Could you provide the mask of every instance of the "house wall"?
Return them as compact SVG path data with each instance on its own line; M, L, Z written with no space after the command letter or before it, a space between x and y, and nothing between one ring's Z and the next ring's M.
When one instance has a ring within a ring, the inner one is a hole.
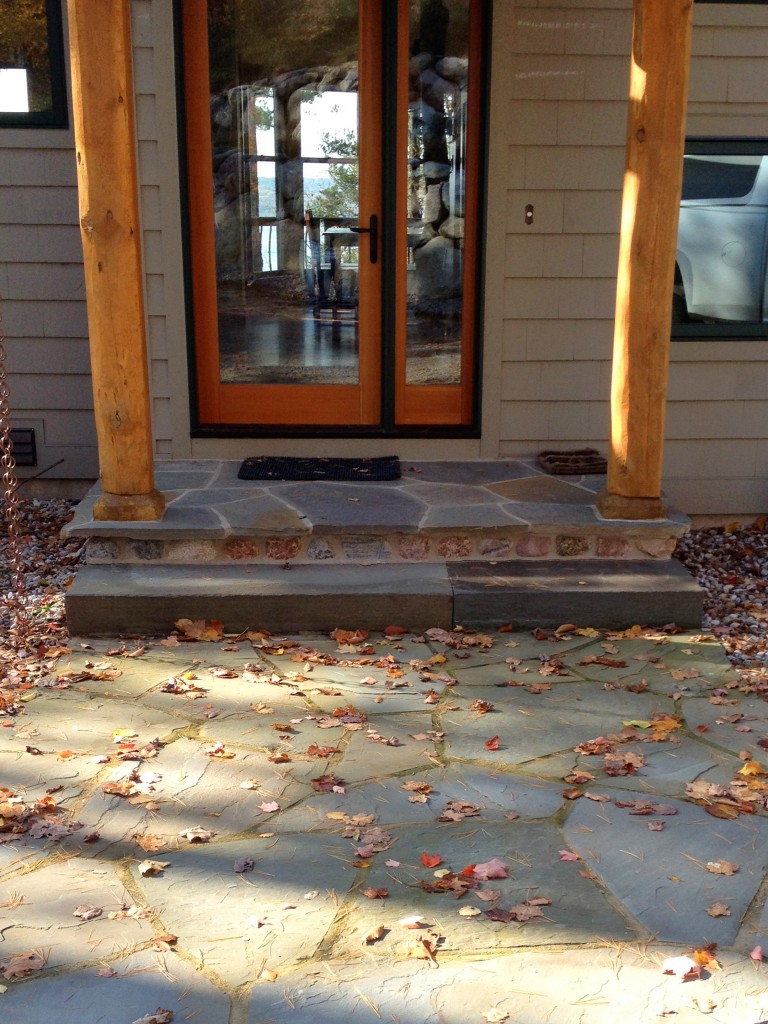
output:
M535 455L541 448L592 445L606 451L608 441L610 370L623 163L632 0L496 0L494 14L485 253L482 438L454 441L397 441L402 458L491 458ZM0 286L15 425L37 427L41 467L65 459L49 476L94 478L97 472L78 221L73 139L70 130L0 130ZM253 452L254 441L189 438L189 378L176 105L172 0L132 0L137 133L154 442L157 458L240 457ZM672 344L664 485L674 504L690 513L759 513L768 506L768 366L768 341L677 341ZM687 133L696 135L768 137L768 6L697 4ZM316 454L388 453L391 441L312 441ZM258 440L260 453L294 453L295 440ZM534 205L534 224L525 225L524 208Z
M63 481L96 478L98 469L90 372L81 243L79 230L74 143L71 129L19 129L0 126L0 330L5 337L13 427L35 428L38 467L17 469L20 479L48 470L43 477ZM72 494L82 492L82 485L74 484ZM59 484L59 492L67 493L67 484Z
M632 0L576 0L554 3L543 0L518 0L496 5L494 22L493 129L504 142L495 144L491 174L492 218L504 224L503 280L490 280L495 300L487 304L486 335L500 341L502 369L499 400L498 455L530 455L542 449L591 445L606 451L609 427L609 394L631 30ZM690 340L672 342L663 485L672 502L689 513L759 513L768 508L768 340ZM688 135L768 137L768 6L696 4L687 129ZM534 205L534 224L525 226L524 208Z

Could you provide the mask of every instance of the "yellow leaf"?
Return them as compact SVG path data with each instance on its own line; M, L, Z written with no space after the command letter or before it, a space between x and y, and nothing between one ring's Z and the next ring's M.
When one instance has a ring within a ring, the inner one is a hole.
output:
M442 664L446 662L447 658L441 654L436 654L429 658L426 664L433 665Z
M681 723L672 717L667 716L653 721L651 724L651 729L654 734L658 733L665 734L677 730L681 728Z
M765 770L761 767L759 763L753 760L748 760L740 769L738 774L746 776L761 775L767 774Z

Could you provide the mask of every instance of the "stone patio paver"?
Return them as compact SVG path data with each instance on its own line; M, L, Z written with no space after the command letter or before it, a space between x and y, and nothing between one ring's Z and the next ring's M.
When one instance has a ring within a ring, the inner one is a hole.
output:
M538 640L527 634L493 633L473 645L471 634L395 640L376 636L360 647L315 636L149 646L138 658L120 658L116 639L73 646L0 731L0 982L0 1018L19 1024L130 1024L160 1007L210 1024L314 1024L394 1019L406 1024L465 1024L494 1009L514 1023L607 1024L622 1018L648 1024L673 1011L676 1024L695 1024L704 1008L713 1022L740 1024L768 1019L768 974L749 952L767 937L768 815L764 809L768 707L731 669L718 645L694 636L595 637L586 632ZM662 960L714 944L721 969L684 982L661 972ZM753 801L755 813L709 812L686 796L688 782L718 783L713 803L736 791ZM608 775L605 753L574 748L601 739L630 760L625 774ZM45 959L44 969L13 977L18 956L36 952ZM170 677L201 688L202 693L168 694L161 689ZM431 931L437 933L434 962L414 956ZM37 830L18 814L38 801ZM103 911L89 921L73 916L80 904ZM633 800L651 803L651 815L632 815ZM595 776L581 784L564 778L575 769ZM400 923L415 914L423 924L414 930ZM144 873L147 859L166 865ZM379 925L381 938L363 941Z

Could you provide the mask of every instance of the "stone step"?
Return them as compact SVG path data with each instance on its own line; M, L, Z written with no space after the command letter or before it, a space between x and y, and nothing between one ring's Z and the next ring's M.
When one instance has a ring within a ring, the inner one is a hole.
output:
M219 565L332 564L400 564L514 560L520 561L617 559L636 560L668 559L685 527L679 524L607 523L599 527L574 524L564 521L532 528L526 525L503 529L497 527L388 533L368 533L339 530L276 535L243 534L225 537L177 537L169 524L99 524L99 534L87 538L86 559L89 564Z
M565 622L621 629L634 624L700 626L704 594L679 562L594 561L478 562L384 565L180 565L84 565L66 596L67 623L73 635L128 633L167 633L178 618L221 620L229 632L260 628L274 632L327 631L338 626L379 630L393 623L414 630L461 625L488 628L513 623L517 629L557 626Z
M704 607L704 592L680 562L672 559L661 562L600 562L596 561L531 563L455 563L447 567L453 590L453 612L455 621L467 625L493 628L512 623L519 629L557 626L567 622L604 628L626 628L635 624L662 626L673 622L682 627L697 628L701 626Z

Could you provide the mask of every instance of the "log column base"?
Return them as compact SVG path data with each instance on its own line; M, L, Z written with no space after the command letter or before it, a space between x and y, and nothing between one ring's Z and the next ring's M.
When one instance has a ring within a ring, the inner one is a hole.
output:
M667 518L668 507L660 498L638 497L631 497L615 494L605 490L598 495L596 504L599 512L605 519L626 520L658 520Z
M147 494L135 495L122 495L105 492L96 500L93 510L93 519L99 521L158 521L162 519L165 506L165 497L155 489Z

